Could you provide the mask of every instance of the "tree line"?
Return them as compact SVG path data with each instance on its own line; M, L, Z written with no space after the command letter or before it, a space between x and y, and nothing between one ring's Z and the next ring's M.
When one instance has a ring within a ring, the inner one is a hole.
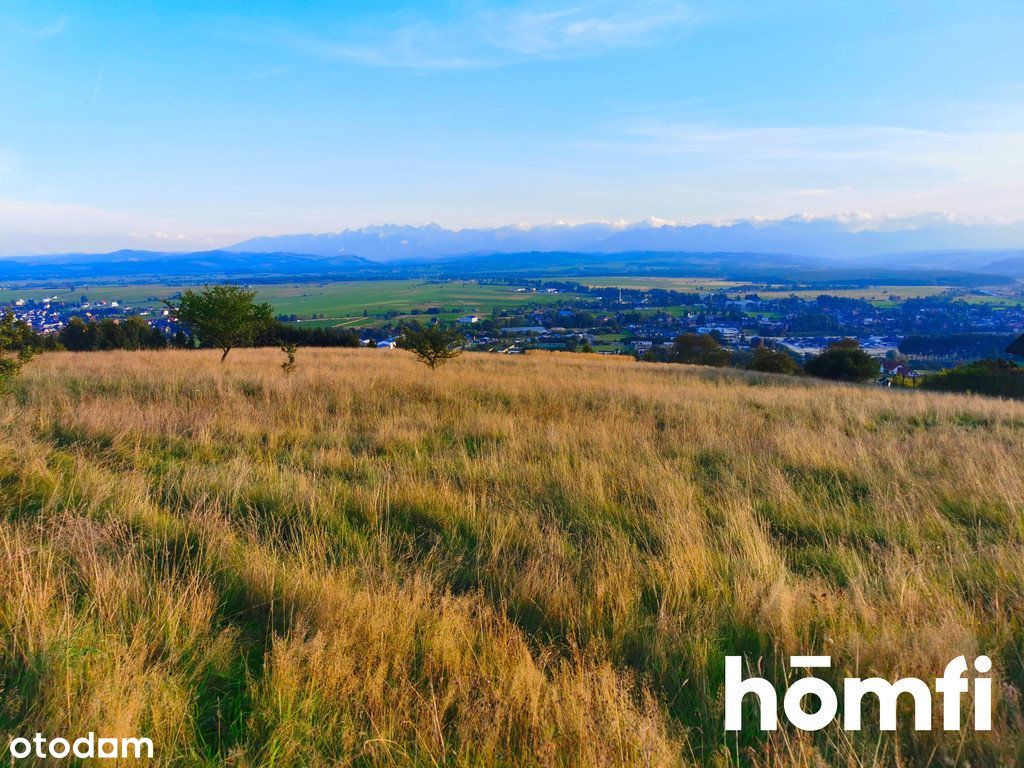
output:
M862 350L856 340L846 339L833 343L801 365L794 356L786 352L762 346L754 349L751 353L735 353L725 348L713 334L686 333L678 336L670 347L645 353L641 360L671 362L718 367L736 366L752 371L792 375L807 375L839 381L862 382L878 378L880 370L878 361Z
M955 333L940 335L909 335L900 342L899 351L907 356L930 357L955 357L994 358L999 357L1010 343L1016 338L1016 334L986 333Z
M255 291L246 291L235 286L215 286L199 291L185 291L179 304L170 306L170 314L182 327L170 337L138 315L124 319L85 320L73 316L56 337L56 343L68 351L140 350L145 349L213 347L222 350L222 359L235 346L284 346L356 347L360 344L358 334L353 330L315 327L305 328L280 322L271 315L269 305L255 303Z
M747 356L726 350L713 335L690 334L678 336L669 348L646 353L639 359L720 367L733 366L752 371L792 375L807 375L830 380L852 382L867 382L878 378L880 373L879 362L863 351L855 339L844 339L833 343L801 365L794 356L782 351L764 347L756 348ZM922 377L917 383L920 389L1024 399L1024 368L1012 361L999 358L988 358L974 361ZM913 348L942 349L941 341L929 339L925 342L911 342ZM956 338L950 343L950 347L963 343L965 338ZM981 348L989 352L990 334ZM999 341L1005 347L1005 338Z

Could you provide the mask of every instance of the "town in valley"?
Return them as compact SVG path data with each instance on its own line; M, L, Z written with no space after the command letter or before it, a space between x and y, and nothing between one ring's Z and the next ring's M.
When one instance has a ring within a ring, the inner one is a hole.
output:
M542 279L314 282L252 285L274 309L280 322L304 328L343 329L356 333L362 346L393 348L405 324L439 323L459 328L467 350L514 354L534 349L631 355L652 360L682 334L709 335L740 359L756 347L767 346L803 359L842 339L855 339L867 353L880 359L881 380L888 370L910 375L973 360L1004 356L1006 347L1024 330L1024 292L1018 284L983 287L916 285L810 287L773 285L709 279L609 277L588 279L555 277ZM187 285L86 285L6 286L0 293L0 309L9 310L40 334L58 337L72 319L117 324L137 317L170 341L179 330L170 307Z

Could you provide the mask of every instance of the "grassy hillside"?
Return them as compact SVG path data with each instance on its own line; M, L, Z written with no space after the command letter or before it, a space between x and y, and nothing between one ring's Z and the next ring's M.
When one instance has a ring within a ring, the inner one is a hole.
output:
M300 350L298 373L285 377L274 350L236 350L222 367L213 352L53 354L35 360L0 406L0 732L152 736L161 765L554 766L799 765L1013 765L1024 753L1020 697L1024 691L1024 403L834 386L589 356L465 356L433 375L402 352ZM954 655L989 652L997 672L995 730L989 735L841 733L724 736L722 707L723 655L744 652L781 686L789 653L824 653L845 675L934 678Z

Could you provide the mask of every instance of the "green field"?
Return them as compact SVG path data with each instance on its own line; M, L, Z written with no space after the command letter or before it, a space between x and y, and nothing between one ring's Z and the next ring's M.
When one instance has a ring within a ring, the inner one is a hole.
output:
M645 290L651 289L672 290L687 292L709 292L732 289L749 285L748 283L710 278L694 277L663 278L653 277L610 276L612 277L592 277L578 278L574 277L552 278L556 280L574 281L593 288L611 287L618 287Z
M518 292L515 287L500 285L484 285L471 281L437 283L416 281L363 281L317 284L297 284L260 287L260 297L272 304L279 313L308 317L314 314L325 315L331 320L361 319L364 311L372 315L393 312L407 314L414 309L440 308L443 316L471 313L484 314L498 308L533 304L551 304L567 298L576 299L577 295Z
M341 325L364 324L391 311L403 317L413 310L442 309L441 317L447 319L466 313L486 314L497 308L537 304L552 304L562 300L580 298L573 294L552 294L540 292L519 292L512 286L480 284L474 281L432 282L415 281L350 281L352 282L288 283L256 286L260 300L270 303L277 314L294 315L304 319L317 315L324 318L316 321L318 325ZM133 306L151 306L192 285L145 284L141 285L76 286L73 290L64 288L0 289L0 302L9 302L21 298L37 300L48 297L63 301L77 301L83 294L91 301L115 301Z
M254 286L261 300L271 304L276 314L293 315L304 324L327 327L369 326L412 316L432 308L441 310L437 317L447 321L466 314L486 315L496 309L557 304L561 301L576 302L587 297L571 293L519 292L515 286L484 284L474 281L433 282L414 280L364 281L285 283ZM618 287L638 289L662 289L693 293L725 291L738 295L754 291L765 300L794 296L807 300L823 294L871 301L880 306L892 306L891 295L904 299L941 295L976 303L990 303L995 309L1015 305L1020 299L1016 297L966 294L943 286L902 286L884 285L847 289L810 289L794 290L776 285L743 283L703 278L624 277L581 278L580 282L593 287ZM0 288L0 304L22 299L52 298L61 301L78 301L83 295L91 301L114 301L134 307L157 306L163 301L192 286L184 284L79 285L71 287ZM661 310L681 315L693 307L681 306ZM557 278L572 281L578 278Z
M844 298L863 299L874 303L885 302L890 302L890 296L897 296L901 299L923 298L945 294L952 295L952 291L946 286L925 285L917 286L892 286L883 285L844 289L836 289L820 288L804 290L775 290L769 289L756 291L760 297L768 299L786 298L791 296L795 296L804 300L813 299L821 295L826 295Z
M795 290L774 285L701 278L690 278L632 277L613 277L581 278L580 283L593 287L617 287L647 290L654 289L704 293L718 291L756 292L761 298L772 299L796 296L802 299L813 299L822 294L840 297L865 299L871 301L888 301L890 295L897 295L904 299L926 297L952 292L947 286L924 285L915 286L901 285L885 285L835 289L821 288ZM982 300L995 297L971 297ZM570 281L575 278L562 278Z
M143 285L102 285L94 286L78 285L71 289L67 287L0 288L0 303L6 303L21 299L41 300L49 298L61 301L77 301L83 294L91 301L116 301L133 305L149 305L159 303L159 300L170 296L189 286L156 284Z

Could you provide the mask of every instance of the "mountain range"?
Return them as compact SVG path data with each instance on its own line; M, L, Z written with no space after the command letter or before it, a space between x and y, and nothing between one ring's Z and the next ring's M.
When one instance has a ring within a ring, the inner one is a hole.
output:
M780 254L842 260L871 261L896 253L927 252L944 264L948 255L961 263L966 251L1013 248L1024 254L1024 222L1004 223L937 215L912 218L875 220L853 217L812 218L798 217L769 221L743 221L727 224L669 224L653 221L634 224L595 223L574 225L511 226L449 230L432 223L424 226L380 225L328 234L309 234L256 237L227 248L245 252L285 252L333 256L350 254L381 262L439 258L467 254L514 253L537 251L569 251L581 253L615 253L645 251L672 252L718 252ZM969 259L957 267L977 267L981 261Z
M1024 276L1024 225L960 219L946 216L929 216L908 220L867 220L855 217L816 219L797 217L782 220L687 225L646 222L631 225L602 223L517 226L452 230L433 224L421 226L383 225L326 234L302 234L258 237L217 250L185 253L125 250L105 254L65 253L0 259L0 281L88 280L230 280L440 278L622 274L720 276L734 279L814 282L842 280L934 280L952 284L990 284Z

